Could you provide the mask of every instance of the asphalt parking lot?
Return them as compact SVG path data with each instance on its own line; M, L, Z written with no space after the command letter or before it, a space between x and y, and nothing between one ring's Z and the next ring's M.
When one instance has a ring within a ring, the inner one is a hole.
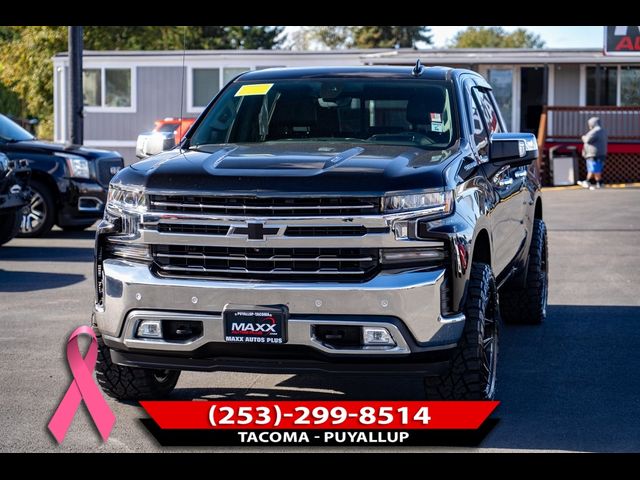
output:
M548 320L541 326L509 326L502 328L497 397L502 403L495 414L501 420L480 447L491 450L640 451L640 334L637 326L640 319L640 188L544 191L545 215L549 230L550 252L550 283ZM161 449L137 420L144 415L140 407L108 400L118 419L110 439L102 445L83 406L78 413L63 445L59 447L45 429L50 417L70 382L64 349L68 335L76 326L88 323L93 299L92 262L93 231L69 234L57 230L42 239L16 239L0 249L0 451L157 451ZM418 381L411 378L342 377L311 375L262 375L219 373L183 373L172 399L421 399L422 390Z

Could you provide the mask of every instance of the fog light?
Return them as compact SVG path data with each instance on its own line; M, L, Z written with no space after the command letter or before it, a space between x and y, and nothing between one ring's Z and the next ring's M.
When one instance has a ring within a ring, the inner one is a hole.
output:
M386 264L404 264L409 263L422 264L426 264L442 262L444 259L444 252L442 249L426 248L400 248L396 249L381 249L380 253L381 263Z
M395 342L392 337L390 333L386 328L378 327L363 327L363 336L365 345L395 345Z
M150 261L151 257L148 245L142 244L138 244L130 243L130 244L110 242L106 244L106 249L108 253L114 256L121 257L126 259L144 261Z
M137 331L137 336L147 338L163 338L161 320L144 320L140 322Z

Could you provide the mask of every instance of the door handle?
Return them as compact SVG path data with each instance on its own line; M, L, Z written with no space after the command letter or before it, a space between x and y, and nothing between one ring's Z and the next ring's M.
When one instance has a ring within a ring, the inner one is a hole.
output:
M497 186L499 187L503 187L512 185L514 182L513 178L509 177L504 177L506 178L501 179L497 182Z
M519 170L514 173L514 177L517 178L521 178L526 177L528 172L525 170Z

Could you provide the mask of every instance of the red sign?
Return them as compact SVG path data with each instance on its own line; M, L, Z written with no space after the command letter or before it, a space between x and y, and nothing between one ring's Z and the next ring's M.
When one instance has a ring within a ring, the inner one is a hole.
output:
M640 55L640 26L605 26L605 44L604 51L605 55Z
M141 401L141 405L161 429L201 429L248 430L258 429L297 430L323 429L340 430L364 430L383 429L387 430L410 429L478 429L498 405L498 401L219 401Z

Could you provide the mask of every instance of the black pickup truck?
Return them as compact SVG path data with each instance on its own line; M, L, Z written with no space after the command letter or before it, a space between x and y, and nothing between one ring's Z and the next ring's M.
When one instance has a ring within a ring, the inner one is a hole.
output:
M242 74L220 92L176 149L126 167L111 181L107 206L96 237L96 299L93 324L101 342L96 375L104 391L119 399L163 397L174 388L181 370L275 372L314 371L381 374L415 374L424 378L427 398L490 399L495 395L499 321L536 324L544 320L547 298L547 245L540 186L534 161L539 153L533 135L508 133L489 85L478 73L462 69L424 68L418 63L415 67L378 67L269 69Z

